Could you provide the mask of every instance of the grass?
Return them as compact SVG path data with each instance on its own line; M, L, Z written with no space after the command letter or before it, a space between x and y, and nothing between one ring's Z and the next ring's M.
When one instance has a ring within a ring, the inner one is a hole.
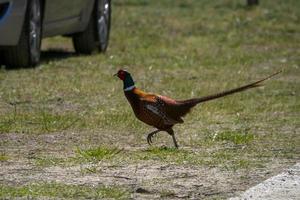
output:
M100 161L104 159L109 159L120 153L123 150L120 150L116 148L98 147L96 148L92 148L85 150L77 149L77 153L83 158L89 161Z
M197 161L199 162L201 160L201 156L197 156L191 151L183 150L179 150L174 148L162 147L153 147L141 152L136 152L136 153L132 155L134 161L134 158L138 160L151 160L169 163L174 163L181 164L188 163L193 164L191 163L196 163L194 159L198 157Z
M49 132L62 131L67 129L71 127L81 119L73 112L58 113L49 108L42 106L43 103L39 103L40 105L34 105L34 102L18 102L20 103L13 102L9 102L11 103L6 105L12 107L12 112L6 114L8 115L3 116L2 120L0 124L0 133L4 133L12 131L19 132L35 133L42 132L46 133Z
M229 141L234 143L235 144L243 144L251 142L253 139L254 141L254 134L248 133L247 132L243 133L238 131L234 131L228 130L230 131L226 131L219 133L215 133L213 136L213 140L229 142Z
M16 162L22 159L28 159L35 166L46 168L50 166L65 167L92 163L93 167L86 169L96 177L103 164L115 166L140 165L144 163L183 166L194 166L198 168L219 169L232 173L238 172L240 176L232 176L233 182L241 183L240 177L249 177L249 173L262 169L267 170L270 165L299 162L300 143L299 124L300 103L299 99L300 53L299 1L295 0L282 1L263 0L258 7L247 8L243 0L226 0L222 1L194 0L183 1L177 0L152 1L140 0L114 0L113 5L112 28L109 48L106 54L97 54L90 56L75 56L70 39L62 37L48 38L43 41L42 63L37 68L10 70L0 69L0 161ZM175 133L181 149L174 149L170 136L160 132L154 140L153 147L146 147L146 134L152 130L136 119L122 92L122 83L112 76L120 68L125 68L132 73L137 86L145 90L179 99L193 98L232 88L264 77L282 69L283 73L266 82L263 87L200 105L184 118L185 123L175 127ZM41 186L11 186L2 192L2 198L11 195L10 190L16 191L27 190L27 196L30 187L36 188ZM29 151L38 152L36 157L28 158ZM66 192L73 191L73 186L66 186ZM83 189L89 191L88 186Z
M253 157L254 155L248 154L248 150L234 149L225 149L215 150L211 152L203 152L199 151L195 152L190 150L179 150L172 148L161 147L159 148L151 148L143 152L137 152L133 154L131 160L137 159L139 163L140 160L157 161L165 163L172 164L187 166L201 166L205 165L211 167L219 167L223 169L231 171L235 171L241 169L249 169L252 167L265 167L263 160Z
M77 148L75 151L76 156L65 158L49 156L38 156L34 158L36 166L42 167L57 166L65 167L87 164L87 167L83 167L83 171L90 173L98 173L97 167L101 166L101 160L104 164L109 162L112 166L116 166L126 163L127 165L132 164L136 164L144 162L156 162L167 164L171 164L187 166L191 165L194 166L201 166L205 165L211 167L219 167L231 171L235 171L239 169L250 169L250 167L265 167L264 160L270 157L270 155L262 154L257 159L256 154L248 153L253 151L254 146L242 146L242 147L215 149L211 148L212 152L203 151L199 150L199 151L179 149L167 147L153 147L143 150L131 151L121 150L115 147L108 148L99 146L94 148L82 149ZM282 152L276 156L284 158L289 157ZM293 155L294 155L291 151L287 151ZM220 146L219 142L216 146Z
M8 156L5 154L0 154L0 162L8 161L9 160L9 156Z
M111 187L99 186L91 187L85 186L69 185L58 183L36 183L32 184L23 186L10 186L0 185L0 198L14 198L18 197L33 198L43 197L65 199L97 199L101 198L110 199L129 199L129 192L123 188L115 187Z
M89 163L98 163L101 161L107 161L111 160L116 156L122 152L122 150L117 148L117 147L113 148L102 146L97 146L99 147L83 149L78 147L74 150L75 156L67 157L69 158L61 157L49 156L41 155L34 157L35 161L35 164L40 167L55 166L72 166L80 164Z
M76 157L62 158L51 156L37 156L39 157L35 157L34 160L35 165L41 167L59 166L70 166L75 165L81 162L80 161L77 157Z

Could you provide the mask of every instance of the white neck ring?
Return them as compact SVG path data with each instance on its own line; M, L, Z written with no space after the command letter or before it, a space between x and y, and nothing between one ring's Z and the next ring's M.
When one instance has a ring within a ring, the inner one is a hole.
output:
M129 91L134 89L136 87L133 85L131 86L130 86L124 89L124 91Z

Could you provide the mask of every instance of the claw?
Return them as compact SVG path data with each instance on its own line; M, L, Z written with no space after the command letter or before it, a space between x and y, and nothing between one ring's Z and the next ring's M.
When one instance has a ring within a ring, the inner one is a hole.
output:
M147 141L150 146L153 142L152 141L152 137L154 136L153 132L151 135L150 133L147 137Z
M149 138L150 144L152 144L152 134Z
M155 131L154 131L148 134L147 138L147 142L150 146L152 143L152 138L155 134L159 132L161 130L157 130Z
M149 134L147 137L147 142L150 146L152 142L151 138L151 135Z

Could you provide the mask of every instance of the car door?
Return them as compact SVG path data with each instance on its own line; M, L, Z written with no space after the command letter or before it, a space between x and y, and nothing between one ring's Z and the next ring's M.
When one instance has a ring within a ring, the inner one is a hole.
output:
M79 23L81 17L82 11L85 7L86 3L86 0L46 0L45 2L44 17L44 24L43 22L44 27L44 31L43 35L46 36L50 36L60 34L65 34L72 31L76 25L76 23Z

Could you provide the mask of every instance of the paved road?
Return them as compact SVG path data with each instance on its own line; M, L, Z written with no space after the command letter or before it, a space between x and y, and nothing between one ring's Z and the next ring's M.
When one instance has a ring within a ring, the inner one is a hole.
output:
M297 164L288 169L284 172L276 176L272 177L257 185L249 189L242 194L238 197L230 198L230 200L300 200L300 163Z

